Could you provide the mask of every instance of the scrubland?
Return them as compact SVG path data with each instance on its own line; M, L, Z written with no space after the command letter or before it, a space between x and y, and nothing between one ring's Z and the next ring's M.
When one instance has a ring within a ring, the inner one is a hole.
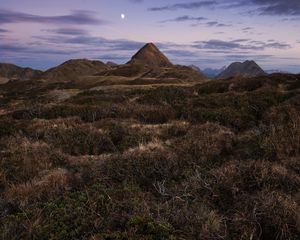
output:
M300 76L278 74L256 78L217 80L201 84L182 86L159 86L97 90L81 89L71 84L47 84L37 81L9 82L0 86L0 235L2 239L87 239L91 240L156 239L212 239L245 240L300 239ZM50 98L48 92L75 89L80 93L59 100Z

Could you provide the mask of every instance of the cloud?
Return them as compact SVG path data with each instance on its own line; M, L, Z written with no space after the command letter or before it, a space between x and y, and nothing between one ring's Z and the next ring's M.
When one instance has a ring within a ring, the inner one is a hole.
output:
M246 39L236 39L231 41L233 42L240 43L244 42L248 42L252 40L248 38L244 38Z
M0 33L6 33L10 31L5 29L0 29Z
M211 22L207 22L206 25L210 27L228 27L233 25L229 24L220 23L217 21L209 21Z
M256 15L289 16L296 16L300 15L300 1L298 0L233 0L229 1L223 0L223 3L219 0L219 7L228 8L226 9L235 8L247 8L251 7L252 9L246 12L249 14L252 15Z
M211 7L217 4L217 1L211 0L212 1L209 0L205 1L199 1L184 3L180 3L168 5L163 6L159 7L154 7L147 9L150 11L160 11L171 10L188 9L197 9L205 7Z
M58 43L56 42L60 41L61 43L70 44L77 44L99 48L99 47L103 48L107 48L107 49L112 51L121 50L127 51L128 50L136 50L140 48L145 44L141 42L140 42L123 39L116 39L112 40L100 37L86 36L77 36L79 37L65 38L66 39L49 38L48 40Z
M284 43L275 42L273 43L268 43L264 45L266 46L264 47L269 48L284 49L291 48L291 45Z
M206 0L204 1L183 2L179 3L166 5L155 7L147 9L150 11L161 11L185 9L190 10L208 7L215 8L224 9L239 8L243 9L251 7L251 10L248 11L248 14L255 15L271 15L276 16L274 15L291 16L300 16L300 0ZM297 20L297 18L294 18L290 20Z
M50 29L42 30L45 32L57 34L68 35L73 35L71 36L80 35L84 35L89 33L87 31L83 29L71 28L60 28L58 29Z
M192 21L196 21L196 22L205 20L208 18L202 17L194 17L186 15L182 16L181 16L174 18L161 21L160 21L161 23L172 22L181 22Z
M267 48L284 49L291 48L291 46L290 45L286 43L274 42L251 41L249 40L251 39L240 39L228 41L216 40L212 39L214 40L202 41L198 41L194 42L193 47L200 49L207 49L228 50L263 50Z
M0 44L1 53L2 52L8 52L6 51L13 52L18 52L26 50L27 48L24 46L12 44Z
M241 29L244 31L254 30L253 29L252 27L251 27L246 27Z
M234 55L225 55L225 58L232 60L239 60L237 61L243 60L256 59L258 60L265 59L269 58L268 59L273 57L273 55L263 54L259 55L251 54L245 54L247 55L243 54L242 55L236 54L232 54Z
M291 16L300 15L300 1L298 0L250 0L251 3L260 6L256 11L257 12L261 15L287 15Z
M194 48L205 49L219 49L223 50L242 49L263 50L264 49L260 46L248 45L243 45L239 43L232 41L213 40L208 40L210 41L201 41L195 42Z
M231 24L227 24L221 23L217 21L209 21L205 23L203 21L208 19L204 17L195 17L187 15L182 15L184 16L175 17L177 18L168 19L161 21L160 22L160 23L175 22L194 22L190 25L193 27L195 27L204 24L209 27L227 27L232 26Z
M107 24L108 22L104 20L99 19L95 17L95 13L90 11L73 11L70 15L46 16L34 15L20 12L3 9L0 9L0 24L28 22L48 24L77 24L81 25L90 24L94 25L103 24Z
M3 53L12 53L16 54L19 53L38 54L48 54L61 55L74 54L79 52L80 51L73 50L67 51L69 50L52 49L36 48L31 48L21 44L0 44L0 48Z
M164 53L172 56L178 58L184 58L189 57L187 58L195 57L199 57L199 53L198 55L195 51L183 50L164 50Z

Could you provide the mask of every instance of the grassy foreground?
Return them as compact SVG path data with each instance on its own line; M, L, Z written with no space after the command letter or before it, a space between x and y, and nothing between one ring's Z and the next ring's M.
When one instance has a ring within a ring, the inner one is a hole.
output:
M268 77L245 79L219 80L193 86L170 86L154 88L112 89L94 91L80 89L80 93L68 96L59 101L49 98L49 91L65 91L76 87L63 84L51 84L24 82L20 84L10 82L0 86L0 239L87 239L92 240L159 239L216 239L245 240L300 239L300 75L273 75Z

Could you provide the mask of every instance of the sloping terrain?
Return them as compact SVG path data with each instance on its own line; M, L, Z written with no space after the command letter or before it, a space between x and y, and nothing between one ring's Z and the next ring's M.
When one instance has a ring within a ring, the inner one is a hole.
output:
M62 82L75 81L79 79L80 77L93 75L99 72L111 68L103 63L104 62L98 61L93 61L85 59L76 59L72 60L69 60L58 66L50 69L45 72L45 73L40 77L49 81L57 82L61 81Z
M259 239L263 240L288 239L295 240L300 238L300 75L276 74L267 76L251 78L234 78L227 80L216 80L195 85L149 86L142 85L125 88L118 86L101 90L82 88L74 82L46 83L42 81L9 82L0 86L0 230L2 239L115 239ZM75 93L57 102L48 98L50 91L71 91Z
M253 77L266 75L266 74L258 64L257 66L257 63L253 61L246 61L242 63L240 62L235 62L231 64L222 72L217 76L217 78L221 78L240 77Z
M34 79L39 78L42 72L38 70L36 70L29 68L24 68L14 65L15 64L0 63L0 78L5 79L11 80L12 79L23 80Z

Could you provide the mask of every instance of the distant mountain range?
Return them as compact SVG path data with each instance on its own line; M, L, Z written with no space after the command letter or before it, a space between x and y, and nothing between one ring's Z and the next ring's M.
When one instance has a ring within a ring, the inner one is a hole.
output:
M153 79L171 82L200 81L210 78L228 78L237 76L244 77L258 76L267 74L253 61L237 62L230 64L227 68L215 69L207 68L201 71L200 68L194 65L189 66L175 65L152 43L148 43L133 55L130 61L125 64L118 64L111 62L104 63L100 61L93 61L85 59L75 59L67 61L60 65L43 72L29 68L22 68L12 64L0 64L0 78L9 80L16 79L22 80L31 79L42 79L52 81L64 81L62 82L82 80L85 77L90 76L99 77L114 77L118 76L127 78L142 79Z
M214 78L216 77L222 72L226 69L226 66L223 67L219 69L207 68L206 68L202 71L204 75L208 76L209 77Z

